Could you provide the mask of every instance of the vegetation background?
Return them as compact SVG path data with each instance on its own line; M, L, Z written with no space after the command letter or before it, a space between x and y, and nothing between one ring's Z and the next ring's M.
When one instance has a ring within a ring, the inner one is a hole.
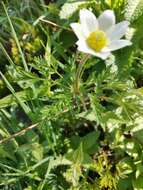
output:
M5 190L114 190L143 190L143 73L143 0L90 0L82 1L64 0L50 1L44 0L4 0L0 6L0 189ZM77 66L85 58L84 54L77 52L75 43L77 39L76 38L70 27L70 23L78 21L79 11L82 8L91 9L97 16L105 10L110 9L114 10L117 18L117 22L124 20L130 21L130 28L125 37L132 41L133 45L117 51L113 53L111 57L105 61L95 57L90 57L85 64L84 71L80 83L80 93L75 94L74 89L74 85Z

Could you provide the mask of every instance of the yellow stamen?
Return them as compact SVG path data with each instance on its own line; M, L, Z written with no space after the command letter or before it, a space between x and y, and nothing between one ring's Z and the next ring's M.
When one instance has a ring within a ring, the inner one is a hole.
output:
M93 32L92 31L86 40L87 43L89 47L93 49L98 52L103 48L105 47L107 43L107 39L106 35L103 31L99 30L96 31Z

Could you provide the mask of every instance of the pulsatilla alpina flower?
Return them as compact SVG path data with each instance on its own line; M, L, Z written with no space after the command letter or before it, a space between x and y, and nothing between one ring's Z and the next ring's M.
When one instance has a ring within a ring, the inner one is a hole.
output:
M71 26L73 30L78 38L78 40L76 44L78 45L78 50L82 52L97 56L103 59L105 59L110 55L111 51L112 51L128 46L132 44L130 41L123 39L119 39L124 36L129 25L129 21L123 21L117 24L115 24L115 16L113 11L111 10L107 10L102 13L98 18L90 11L86 9L82 9L81 11L80 9L80 23L72 23Z

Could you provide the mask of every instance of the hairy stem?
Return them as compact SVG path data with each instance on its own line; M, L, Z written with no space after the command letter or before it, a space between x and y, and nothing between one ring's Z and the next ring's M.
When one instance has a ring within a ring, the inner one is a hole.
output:
M85 64L88 59L90 56L91 55L87 55L83 57L83 60L82 58L78 66L75 77L74 90L75 93L78 94L80 89L80 80L82 76L83 72L82 73Z

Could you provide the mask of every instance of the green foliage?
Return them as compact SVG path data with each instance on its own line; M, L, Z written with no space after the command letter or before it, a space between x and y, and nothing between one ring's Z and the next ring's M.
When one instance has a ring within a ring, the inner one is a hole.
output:
M61 11L60 12L60 18L63 19L68 19L71 15L72 17L73 13L75 13L79 8L79 6L85 3L85 1L81 2L80 1L78 2L70 2L72 3L68 2L70 3L65 3L62 7Z
M1 61L0 66L1 70L0 75L0 174L0 189L19 190L96 190L143 190L143 184L142 180L143 174L143 129L142 125L143 121L143 110L142 106L143 98L143 51L143 46L142 42L143 36L143 1L104 0L100 1L96 0L82 1L63 0L57 1L35 0L22 1L14 0L12 1L4 1L0 7L0 57ZM77 52L75 48L76 37L71 30L69 24L78 20L78 13L81 8L90 8L98 16L104 9L113 9L117 16L117 22L123 20L123 17L131 22L126 37L132 41L133 45L117 51L105 61L99 59L95 57L86 57L81 53ZM75 78L78 65L81 61L87 59L80 76L79 93L75 92Z
M125 18L128 20L133 22L135 20L140 16L142 15L143 9L143 1L141 0L133 0L135 1L130 0L126 0L125 14Z

